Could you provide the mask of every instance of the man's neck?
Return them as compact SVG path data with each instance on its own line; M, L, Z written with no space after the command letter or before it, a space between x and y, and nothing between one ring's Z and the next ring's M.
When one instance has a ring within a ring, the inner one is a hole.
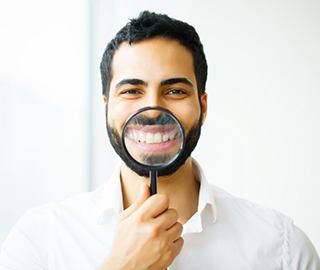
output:
M200 184L195 177L193 167L192 159L190 157L180 169L170 176L158 176L158 193L168 195L170 199L170 208L176 209L179 215L178 221L183 224L197 211L199 191ZM123 163L121 164L121 182L124 208L126 208L132 204L140 190L140 186L142 182L148 183L150 180L146 177L140 177Z

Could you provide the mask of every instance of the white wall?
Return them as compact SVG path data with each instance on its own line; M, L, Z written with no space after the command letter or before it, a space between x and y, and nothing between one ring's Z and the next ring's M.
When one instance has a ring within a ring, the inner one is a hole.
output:
M42 204L52 200L58 200L77 192L84 191L87 187L85 154L87 150L86 121L87 123L86 101L87 91L89 83L88 78L88 14L86 1L40 0L12 0L0 2L0 31L1 35L0 48L0 244L11 227L27 208Z
M94 17L93 53L93 70L98 71L98 64L107 42L126 22L128 18L134 17L142 10L147 9L165 13L188 22L195 26L202 38L209 66L209 76L207 88L209 99L209 112L200 143L194 155L202 164L211 182L235 194L268 207L274 208L294 218L296 224L306 232L320 252L320 195L320 141L320 75L320 2L311 0L263 1L236 0L220 1L127 1L123 0L111 1L100 0L93 3ZM108 179L114 162L114 156L111 148L106 142L104 113L101 104L101 90L99 74L94 74L93 88L98 90L93 98L95 123L93 136L94 168L93 187Z

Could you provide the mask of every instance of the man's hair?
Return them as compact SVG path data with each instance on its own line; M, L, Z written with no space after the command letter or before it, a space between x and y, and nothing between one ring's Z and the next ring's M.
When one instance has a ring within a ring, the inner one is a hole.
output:
M108 44L103 55L100 66L101 77L102 81L103 95L108 96L109 94L110 83L112 78L112 60L115 52L123 42L127 42L130 44L140 41L150 39L154 37L161 37L176 40L185 47L192 53L195 76L196 78L199 98L205 91L207 76L207 64L202 44L196 30L190 25L186 23L169 17L169 16L162 14L157 14L153 12L144 11L140 13L138 18L130 20L116 35Z

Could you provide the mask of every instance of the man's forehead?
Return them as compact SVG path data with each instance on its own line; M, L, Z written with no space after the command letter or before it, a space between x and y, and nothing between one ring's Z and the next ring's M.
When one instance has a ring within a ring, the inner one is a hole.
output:
M142 54L146 56L149 54L153 54L164 56L179 57L183 56L185 58L187 57L192 59L192 55L191 51L184 46L177 40L160 37L154 37L156 38L147 39L135 42L130 44L126 41L122 42L115 52L113 58L113 62L117 61L117 59L124 55L132 58L137 55Z
M192 54L177 41L163 38L154 38L130 44L127 42L122 43L115 53L112 63L112 78L111 83L113 86L123 79L139 79L147 82L156 80L159 81L177 77L185 77L194 84L195 79Z

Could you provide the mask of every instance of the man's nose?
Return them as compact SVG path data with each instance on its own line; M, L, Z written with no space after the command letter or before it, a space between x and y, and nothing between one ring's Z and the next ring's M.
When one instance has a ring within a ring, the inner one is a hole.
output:
M146 107L147 106L151 107L155 107L159 106L162 107L163 105L163 101L161 95L155 90L153 91L149 91L151 92L147 97Z
M163 103L161 97L157 92L158 91L152 91L148 96L147 101L145 105L145 106L152 107L163 107ZM149 110L147 111L146 112L146 116L152 118L156 118L160 116L161 115L161 111L157 110Z
M147 110L144 114L145 114L145 117L152 119L157 119L162 113L163 112L157 109L149 109L151 110Z

